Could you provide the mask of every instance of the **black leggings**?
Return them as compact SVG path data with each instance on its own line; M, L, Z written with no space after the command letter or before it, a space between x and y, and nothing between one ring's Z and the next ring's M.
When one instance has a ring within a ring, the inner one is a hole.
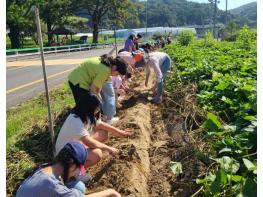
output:
M82 88L78 86L80 85L79 84L73 85L69 80L68 82L70 87L73 94L74 99L76 104L77 104L77 103L83 95L88 94L90 94L90 91Z

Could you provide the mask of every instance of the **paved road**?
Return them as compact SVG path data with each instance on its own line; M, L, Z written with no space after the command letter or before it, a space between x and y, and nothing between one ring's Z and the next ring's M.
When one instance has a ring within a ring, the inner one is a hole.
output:
M29 99L34 97L40 93L44 92L44 87L42 67L40 58L33 59L24 60L16 61L7 61L6 78L6 107L9 108ZM99 56L110 51L112 48L106 48L104 49L95 49L88 51L76 52L52 55L45 57L47 77L48 77L48 83L49 89L64 82L72 69L86 58L94 57Z

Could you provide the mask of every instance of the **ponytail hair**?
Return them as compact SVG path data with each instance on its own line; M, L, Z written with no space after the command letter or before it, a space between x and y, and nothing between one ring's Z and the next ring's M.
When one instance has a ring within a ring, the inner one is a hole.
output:
M60 163L63 167L63 176L62 174L63 181L64 183L68 182L69 176L69 169L72 165L76 164L78 168L79 166L80 168L80 163L79 163L74 159L72 155L69 151L70 150L68 150L64 148L63 147L55 158L53 163L56 164L56 163Z
M145 50L144 51L147 53L151 53L150 52L155 50L154 46L150 45L152 44L147 43L141 46L141 48Z
M109 54L102 54L104 55L100 56L101 63L109 67L111 67L113 63L113 57L108 55Z
M117 56L116 58L112 58L114 57L107 55L109 54L105 54L101 56L100 55L101 63L109 67L115 66L118 68L116 69L121 75L125 75L127 72L127 64L124 60Z

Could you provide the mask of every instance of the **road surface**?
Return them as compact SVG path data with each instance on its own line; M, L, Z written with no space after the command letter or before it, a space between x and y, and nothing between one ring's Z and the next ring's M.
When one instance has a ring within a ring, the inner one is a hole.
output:
M6 78L6 105L7 109L11 107L21 103L36 96L41 93L45 90L43 78L43 74L41 60L40 58L32 58L27 60L9 61L7 59ZM95 49L87 51L75 52L59 54L53 54L45 57L46 69L48 81L49 90L58 85L66 81L68 75L73 68L87 58L96 57L109 52L113 48L98 49Z

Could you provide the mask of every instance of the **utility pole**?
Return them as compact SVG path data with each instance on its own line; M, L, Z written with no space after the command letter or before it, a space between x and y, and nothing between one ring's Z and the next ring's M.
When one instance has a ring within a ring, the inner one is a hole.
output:
M117 52L117 46L116 35L117 21L117 15L115 14L117 14L115 11L114 18L114 24L115 22L114 27L114 34L115 46L116 58L118 53ZM114 0L114 6L116 9L116 4Z
M49 94L47 79L46 71L44 54L43 45L41 28L39 15L39 11L37 7L35 6L32 8L34 9L36 24L37 28L38 38L40 50L40 54L41 56L43 73L45 89L47 104L48 109L49 125L49 131L50 129L52 147L53 155L55 158L55 139L54 134L53 119L52 115L50 99Z
M148 34L147 30L148 32L148 0L146 0L146 10L145 8L146 12L146 34L145 35L147 39L148 37L147 32Z
M217 38L216 31L216 23L217 9L217 3L219 3L219 1L217 0L212 0L211 2L215 3L214 4L214 8L213 23L213 35L216 39Z
M227 19L228 5L228 0L226 0L226 5L225 18L225 25L227 25Z
M116 35L116 24L115 22L114 31L114 36L115 42L115 46L116 58L118 54L117 53L117 48Z
M217 0L214 0L214 10L213 23L213 34L216 39L216 19L217 5Z

